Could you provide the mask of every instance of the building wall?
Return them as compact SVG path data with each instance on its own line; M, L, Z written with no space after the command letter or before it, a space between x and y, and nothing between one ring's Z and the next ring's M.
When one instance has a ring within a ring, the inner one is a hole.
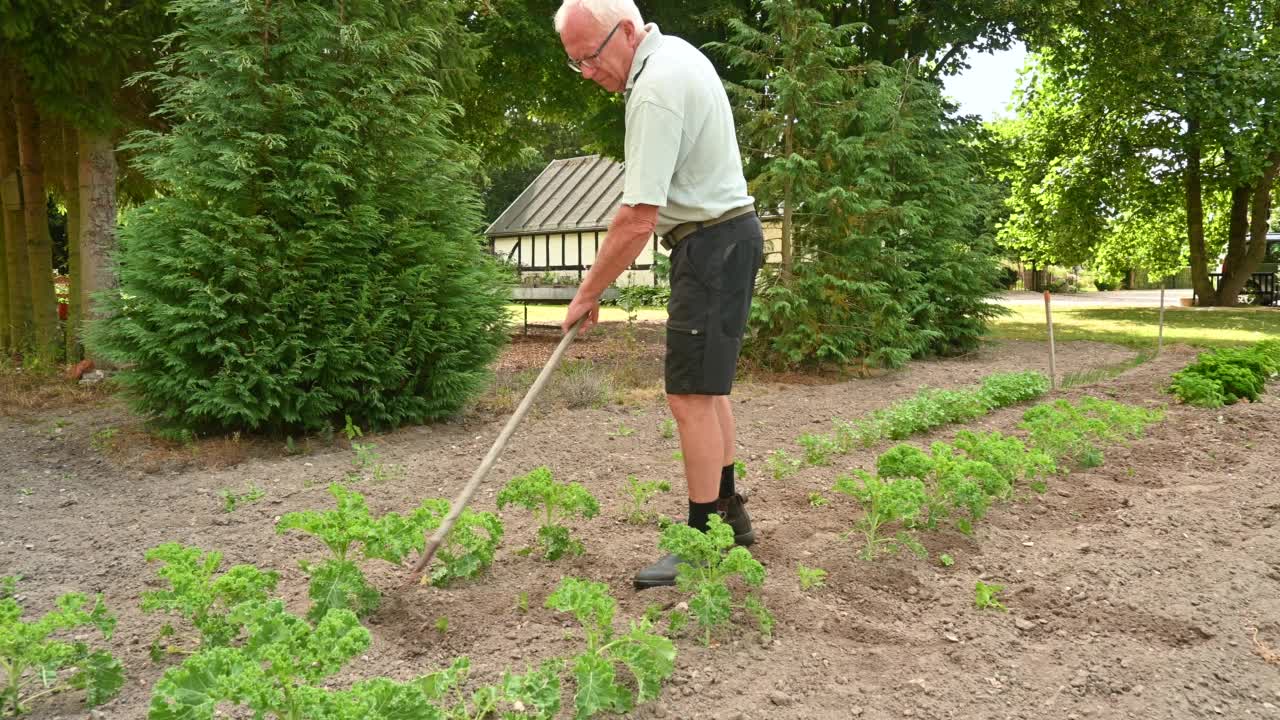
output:
M548 274L571 279L578 279L594 261L599 246L604 243L605 231L580 232L546 233L513 237L490 238L491 251L500 257L519 264L523 276L538 276ZM656 253L666 257L669 253L652 239L636 259L634 268L623 273L617 281L617 286L654 285L654 275L650 269ZM781 221L768 220L764 224L766 262L780 262Z

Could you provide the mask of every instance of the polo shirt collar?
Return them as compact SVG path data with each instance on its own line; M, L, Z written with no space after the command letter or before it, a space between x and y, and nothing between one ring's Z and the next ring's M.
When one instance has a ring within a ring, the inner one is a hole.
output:
M627 91L631 90L643 69L646 60L661 47L664 39L656 23L648 23L644 27L647 34L636 49L626 86Z

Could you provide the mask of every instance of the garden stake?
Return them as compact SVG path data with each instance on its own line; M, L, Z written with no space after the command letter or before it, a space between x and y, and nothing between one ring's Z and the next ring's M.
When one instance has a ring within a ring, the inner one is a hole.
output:
M497 438L471 479L454 501L449 513L426 544L425 550L411 572L406 584L410 584L427 566L499 456L516 428L523 419L531 405L544 388L567 348L576 336L586 316L584 315L566 333L525 396Z
M1056 390L1058 386L1056 374L1056 363L1053 325L1050 304L1050 292L1046 289L1044 296L1048 333L1049 351L1049 372L1051 383L1051 390Z
M1157 353L1158 355L1162 350L1163 332L1165 316L1165 286L1168 281L1163 281L1161 286L1160 299L1159 332L1158 336Z

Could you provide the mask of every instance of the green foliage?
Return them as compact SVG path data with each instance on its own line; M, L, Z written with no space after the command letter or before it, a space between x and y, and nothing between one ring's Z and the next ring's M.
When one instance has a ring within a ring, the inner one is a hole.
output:
M570 664L576 683L574 699L576 719L582 720L601 712L628 713L638 704L657 698L662 682L673 674L676 651L671 641L654 633L648 620L633 622L627 632L618 635L612 626L618 603L609 595L606 584L565 577L546 601L546 607L573 615L582 627L586 644L585 650L571 659ZM619 682L617 667L625 666L634 678L636 692Z
M1243 348L1224 348L1201 354L1195 362L1175 374L1170 389L1182 402L1203 407L1219 407L1245 399L1251 402L1256 401L1265 390L1266 382L1280 374L1280 341L1268 340Z
M954 565L954 559L951 555L946 553L943 553L939 555L938 559L941 565L945 567L950 567Z
M1004 585L991 584L987 584L980 580L975 583L975 604L978 609L994 609L1006 612L1007 608L999 601L998 596L1004 589Z
M819 508L828 505L829 501L819 492L811 492L808 496L809 505L814 508Z
M766 461L772 475L775 480L781 480L794 475L799 470L802 465L802 461L798 459L792 458L783 450L775 450L770 453Z
M982 416L993 410L1038 398L1049 390L1049 381L1043 374L1032 371L1006 373L996 373L986 376L977 387L954 390L923 388L914 395L875 411L865 418L854 422L835 420L835 433L828 443L838 452L848 452L857 446L868 447L886 439L900 440L951 423L962 423Z
M986 463L1006 482L1011 490L1023 482L1030 483L1055 472L1057 467L1053 457L1039 449L1027 447L1020 439L997 432L979 433L966 430L958 432L953 444L973 460Z
M74 689L86 691L86 703L90 706L100 705L115 695L124 684L123 668L107 651L93 649L81 639L68 642L53 638L54 633L89 626L96 628L106 640L110 640L117 622L104 605L100 594L90 607L88 598L80 593L67 593L56 599L56 609L31 622L22 621L23 609L15 597L17 576L0 576L0 714L20 714L26 711L28 703L48 694Z
M830 464L832 455L837 452L837 444L830 436L805 433L796 440L805 449L805 462L811 465L822 466Z
M739 127L754 194L765 207L786 208L781 267L767 266L753 309L744 351L766 365L782 367L823 364L897 367L914 355L973 347L994 309L984 298L995 291L996 268L984 219L993 199L975 164L964 127L947 119L936 83L920 76L915 63L881 66L863 38L863 28L854 22L836 26L822 9L779 0L763 0L755 5L762 26L733 20L729 41L709 46L746 78L729 86L741 111Z
M237 565L214 577L222 563L222 554L215 551L205 552L198 548L174 543L166 543L146 551L145 558L148 563L162 563L156 573L170 585L167 589L143 591L141 609L147 613L159 611L178 615L189 622L200 634L199 648L228 646L239 635L241 628L229 620L230 610L239 604L248 601L265 602L276 587L279 575L273 571L263 571L250 564ZM172 627L166 624L160 635L166 637L172 634ZM153 644L153 659L160 655L159 644Z
M253 485L243 493L236 493L229 488L225 488L219 492L224 501L224 512L229 513L233 512L239 506L245 504L252 504L265 497L265 490L256 485Z
M568 483L556 482L548 468L544 466L512 479L497 495L496 501L498 509L503 509L510 504L516 504L541 515L541 524L537 533L546 559L554 561L567 554L580 555L585 551L581 541L571 539L569 530L562 522L574 517L591 518L598 514L599 508L597 501L585 487L575 482Z
M671 439L675 436L676 425L673 418L664 418L660 424L659 431L662 438L667 439Z
M376 519L370 515L363 495L335 483L328 489L338 502L335 510L293 512L283 515L276 527L277 533L295 529L314 535L331 551L331 557L319 563L300 562L302 569L311 577L310 592L313 605L307 617L315 623L335 608L351 609L362 617L376 610L381 595L367 581L359 567L348 555L354 545L359 545L365 558L380 559L398 565L411 553L425 549L425 534L439 526L449 509L448 501L430 498L406 517L392 511ZM472 577L489 566L503 533L501 521L491 513L477 513L467 508L462 514L434 558L430 578L433 585L445 585L456 579Z
M136 133L125 146L159 191L122 223L118 268L121 291L104 298L103 321L90 328L89 345L125 368L117 377L137 411L161 425L202 431L261 430L281 434L322 430L349 415L363 427L386 428L451 416L485 384L487 369L505 339L506 285L474 233L480 222L478 197L471 183L474 159L449 133L457 110L441 91L463 67L442 62L460 33L461 1L408 4L373 1L343 5L307 0L260 5L204 0L179 0L168 6L179 24L167 61L138 78L162 97L158 112L165 130Z
M973 523L984 517L992 499L1009 497L1012 489L1008 481L987 463L974 460L956 452L956 448L945 443L933 443L929 455L912 446L900 445L887 451L877 459L877 472L881 478L913 478L923 481L928 491L926 502L928 510L926 526L932 528L941 520L954 517L957 511L965 511L965 515L956 519L957 528L966 533L972 532Z
M865 541L861 556L866 560L874 560L883 550L896 551L904 547L918 554L924 550L911 534L910 525L926 511L926 488L921 480L909 477L883 479L858 469L853 475L840 476L832 489L853 498L862 506L863 514L853 528L862 532ZM895 535L886 535L887 528L896 524L900 527Z
M1019 427L1027 431L1029 445L1044 452L1059 464L1075 464L1085 467L1095 467L1102 464L1104 457L1099 445L1122 442L1126 439L1139 436L1147 426L1161 420L1164 412L1129 406L1113 401L1084 398L1074 405L1065 399L1039 405L1027 410Z
M1190 264L1201 304L1235 303L1234 292L1217 293L1206 275L1226 245L1228 273L1242 283L1262 255L1246 253L1249 225L1266 228L1268 208L1253 202L1273 192L1275 175L1265 174L1280 158L1280 124L1268 99L1280 95L1280 78L1271 70L1280 59L1278 14L1275 0L1245 0L1226 4L1209 0L1186 0L1174 3L1127 3L1104 13L1091 6L1061 3L1054 31L1039 38L1035 64L1026 74L1018 110L1020 121L1009 123L1000 133L1011 158L1003 174L1011 186L1009 221L1001 228L1001 241L1024 260L1071 265L1094 259L1098 270L1117 276L1137 267L1162 278Z
M671 524L664 530L659 544L661 548L678 556L681 561L677 567L677 587L683 592L692 594L689 604L690 611L699 628L704 632L704 642L709 644L713 630L727 625L736 604L726 582L732 577L739 576L749 587L760 588L765 578L765 569L746 548L734 545L733 530L716 515L711 515L706 533L684 524ZM751 611L761 622L761 633L766 635L770 634L763 621L764 616L757 611Z
M825 586L825 579L827 575L827 571L820 568L812 568L801 564L797 566L797 574L801 590L804 591Z
M628 476L627 483L627 490L631 505L627 518L629 523L638 524L647 524L653 521L654 513L647 509L648 504L658 492L670 492L670 482L663 480L652 480L642 481L634 476Z

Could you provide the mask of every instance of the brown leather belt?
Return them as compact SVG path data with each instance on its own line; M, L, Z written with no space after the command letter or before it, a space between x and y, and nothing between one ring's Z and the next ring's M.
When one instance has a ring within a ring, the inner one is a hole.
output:
M660 244L669 251L673 250L675 246L690 234L699 230L719 224L755 211L754 204L731 209L718 217L707 221L693 221L680 224L671 229L667 234L661 237Z

